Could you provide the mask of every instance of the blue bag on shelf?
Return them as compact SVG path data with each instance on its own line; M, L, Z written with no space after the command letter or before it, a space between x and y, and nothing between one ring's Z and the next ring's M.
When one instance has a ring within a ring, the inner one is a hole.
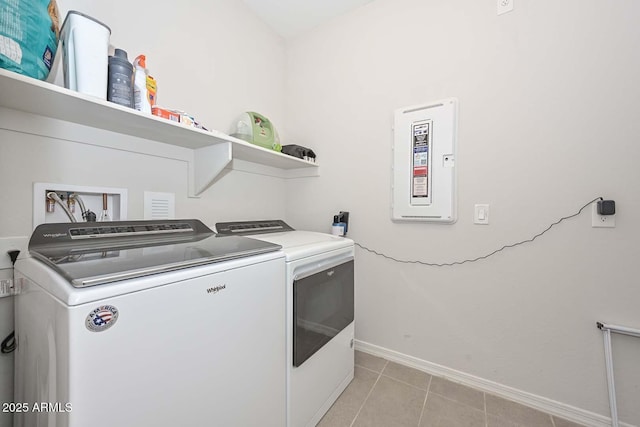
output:
M25 75L42 80L46 79L52 67L58 44L60 25L56 0L0 0L0 67Z

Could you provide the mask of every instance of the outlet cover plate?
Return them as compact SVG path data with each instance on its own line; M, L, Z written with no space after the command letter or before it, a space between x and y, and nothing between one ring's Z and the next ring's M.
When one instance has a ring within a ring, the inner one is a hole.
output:
M514 0L497 0L497 14L500 15L512 11L514 7Z
M597 211L597 201L592 204L592 228L615 228L615 215L599 215Z

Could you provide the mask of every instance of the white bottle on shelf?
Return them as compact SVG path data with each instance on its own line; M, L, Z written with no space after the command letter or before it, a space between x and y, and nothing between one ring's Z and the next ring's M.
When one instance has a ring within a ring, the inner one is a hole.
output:
M146 59L145 55L138 55L134 61L135 72L134 83L134 91L135 109L146 113L151 114L151 105L147 85L148 72L146 68Z

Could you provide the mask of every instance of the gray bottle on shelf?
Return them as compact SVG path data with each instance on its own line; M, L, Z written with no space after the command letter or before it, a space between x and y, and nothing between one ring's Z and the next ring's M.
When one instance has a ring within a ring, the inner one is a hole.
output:
M133 66L128 60L126 51L119 49L115 49L114 55L109 57L108 68L108 81L107 100L127 107L134 108L133 83Z

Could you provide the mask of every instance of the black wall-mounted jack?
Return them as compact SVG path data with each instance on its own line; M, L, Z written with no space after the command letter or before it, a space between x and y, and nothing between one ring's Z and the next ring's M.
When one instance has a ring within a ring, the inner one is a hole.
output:
M613 215L616 213L615 206L615 201L613 200L599 200L597 203L597 211L599 215L607 216L608 215Z

